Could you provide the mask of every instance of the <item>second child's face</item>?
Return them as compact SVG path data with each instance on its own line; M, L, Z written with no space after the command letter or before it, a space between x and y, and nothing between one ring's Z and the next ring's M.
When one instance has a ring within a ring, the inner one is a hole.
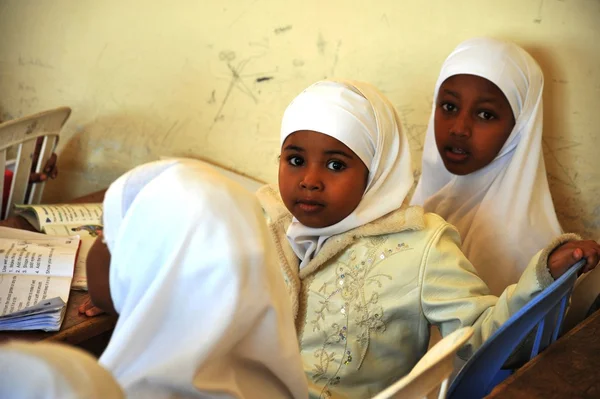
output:
M352 213L360 202L365 191L368 179L368 169L357 155L341 142L327 135L312 131L297 131L287 137L282 147L279 166L279 187L282 199L287 209L305 226L315 228L325 227L338 223Z
M483 168L493 161L510 135L515 124L515 120L509 102L497 86L488 80L478 76L470 75L455 75L444 81L440 87L437 98L434 120L434 126L437 148L447 170L456 175L466 175Z

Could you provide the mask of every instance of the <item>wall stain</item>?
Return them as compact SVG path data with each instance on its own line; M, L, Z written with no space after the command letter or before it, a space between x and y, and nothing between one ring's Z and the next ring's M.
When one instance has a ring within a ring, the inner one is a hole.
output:
M292 25L288 25L286 26L280 27L275 29L274 32L274 33L279 35L280 34L287 32L292 29L293 26Z

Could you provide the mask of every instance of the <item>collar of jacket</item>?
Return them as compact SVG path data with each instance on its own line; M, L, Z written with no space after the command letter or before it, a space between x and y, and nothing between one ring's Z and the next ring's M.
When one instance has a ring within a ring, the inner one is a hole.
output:
M269 232L275 244L280 264L288 282L288 290L292 300L294 316L296 318L298 310L298 299L303 280L313 275L329 260L351 245L356 240L367 237L391 234L412 230L421 230L425 228L424 211L420 206L407 206L406 203L400 208L374 221L343 233L329 238L315 257L303 269L299 271L299 260L287 241L286 232L292 220L292 216L283 203L280 194L276 185L267 185L258 190L256 194L269 220Z

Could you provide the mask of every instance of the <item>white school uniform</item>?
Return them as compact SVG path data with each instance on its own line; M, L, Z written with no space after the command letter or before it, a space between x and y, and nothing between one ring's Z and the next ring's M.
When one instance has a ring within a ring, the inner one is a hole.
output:
M114 306L120 316L111 340L99 361L112 372L130 398L306 398L307 392L289 301L266 229L261 209L252 193L223 177L209 167L197 162L162 161L141 166L120 177L107 191L104 203L105 236L111 254L110 289Z
M125 397L122 390L109 372L99 365L96 359L89 354L80 349L61 344L44 342L36 343L13 341L0 346L0 398L31 399L103 399L107 398L118 399Z

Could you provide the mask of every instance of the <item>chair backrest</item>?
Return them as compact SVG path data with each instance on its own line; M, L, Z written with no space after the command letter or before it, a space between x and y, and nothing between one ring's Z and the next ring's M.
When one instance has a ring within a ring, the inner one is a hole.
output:
M527 361L534 357L557 339L562 323L568 300L579 271L585 265L585 260L581 260L505 322L473 355L460 371L454 380L448 392L449 398L463 399L482 398L491 392L494 387L511 374L513 370L503 370L502 367L517 347L521 345L530 334L535 331L535 336L532 348Z
M473 327L464 327L455 331L440 341L429 350L420 360L411 371L411 372L378 394L372 399L388 399L395 398L412 399L435 398L443 399L445 396L449 377L453 369L453 360L456 353L473 334Z
M46 111L16 119L0 124L0 163L2 170L0 177L0 189L4 188L4 179L7 162L7 149L16 148L16 158L14 164L13 176L7 203L3 205L0 195L0 210L4 210L0 216L0 220L12 213L14 203L39 203L44 187L44 182L32 185L29 191L29 180L36 151L36 143L38 138L42 138L41 149L38 145L39 153L37 157L34 171L39 173L42 169L56 147L61 129L71 113L71 109L66 106L52 110Z

